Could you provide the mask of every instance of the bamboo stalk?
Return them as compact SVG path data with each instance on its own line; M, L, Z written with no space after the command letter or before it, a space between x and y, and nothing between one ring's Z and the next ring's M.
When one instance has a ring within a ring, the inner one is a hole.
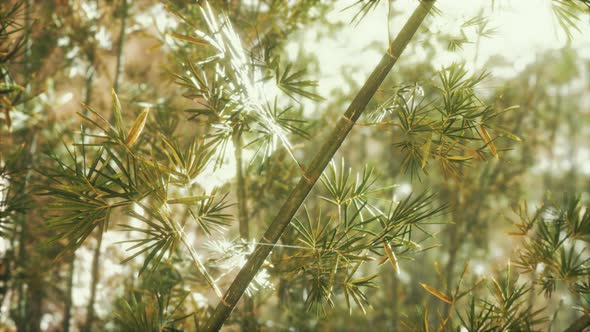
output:
M585 328L590 327L590 315L586 314L585 314L571 324L564 332L582 332Z
M421 1L394 41L390 45L388 50L351 103L345 113L337 123L331 134L327 139L300 180L283 205L267 230L260 240L256 248L238 274L220 302L205 327L204 331L216 331L220 329L269 254L272 249L279 239L295 214L350 131L372 97L410 41L426 16L434 4L435 0Z
M243 150L242 131L238 125L233 135L234 151L235 151L234 156L236 163L236 168L237 188L236 188L240 237L245 241L249 241L249 219L248 215L246 185L242 154ZM241 331L255 331L257 327L254 317L254 308L253 297L246 295L243 301L243 318L241 326Z

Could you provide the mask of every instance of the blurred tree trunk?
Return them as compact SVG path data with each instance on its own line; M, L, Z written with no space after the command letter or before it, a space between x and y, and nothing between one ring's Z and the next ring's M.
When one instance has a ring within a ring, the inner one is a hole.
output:
M71 259L69 262L69 267L67 275L67 285L66 292L64 309L63 330L65 332L70 332L70 326L72 306L73 285L75 262L75 255L73 252L71 255Z
M249 220L247 204L246 179L244 173L243 157L242 156L243 151L242 132L238 124L234 130L233 138L234 148L234 154L236 165L236 172L237 186L236 190L238 211L239 231L241 239L247 242L250 242L249 233ZM242 331L257 331L257 324L254 313L254 307L253 298L246 294L243 299L243 318L241 326Z
M97 243L93 255L92 267L90 285L91 288L89 301L87 305L87 309L85 323L82 330L88 332L92 330L92 324L95 315L94 306L96 299L96 288L101 276L99 272L101 254L102 236L104 229L104 224L101 223L97 235ZM92 101L93 86L95 70L94 64L95 50L92 50L92 53L90 54L89 63L86 75L85 84L85 104L90 105ZM84 115L89 112L84 108Z
M119 89L120 83L122 79L124 67L124 62L123 51L125 42L127 21L128 11L128 0L122 0L120 9L121 21L119 36L117 43L117 59L113 87L114 91L118 93Z
M41 253L35 249L37 243L36 239L37 235L30 226L36 221L32 212L21 214L17 224L20 228L18 246L18 261L16 262L18 278L18 302L17 306L18 314L17 327L19 331L29 331L33 332L40 331L41 307L44 291L42 282L43 278L40 264L38 260L41 259ZM24 53L23 62L24 66L25 92L28 96L31 92L31 77L32 71L31 67L32 55L32 5L31 0L24 0ZM29 185L36 155L38 128L29 128L23 136L26 156L24 164L24 175L19 189L29 195Z
M101 257L102 237L103 230L104 224L101 223L99 227L100 227L99 232L97 236L97 241L93 256L91 278L91 289L89 301L87 307L87 314L85 323L83 331L88 332L92 331L92 324L95 318L95 313L94 306L96 299L96 291L97 285L100 281L100 261Z

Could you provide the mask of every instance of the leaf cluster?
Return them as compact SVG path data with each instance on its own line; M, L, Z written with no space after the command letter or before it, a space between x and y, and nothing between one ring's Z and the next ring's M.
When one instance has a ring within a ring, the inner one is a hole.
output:
M278 269L287 272L291 275L290 280L303 280L307 295L305 299L307 310L313 310L319 315L325 314L327 306L334 307L336 294L342 294L351 313L353 301L364 313L369 300L366 294L366 288L375 287L374 280L378 275L374 273L366 275L367 268L360 268L371 261L380 260L381 264L389 261L395 272L399 273L399 259L410 253L424 250L419 244L413 241L414 228L430 236L423 227L445 211L445 206L433 207L433 195L425 193L409 196L400 201L389 201L388 211L382 211L375 200L378 193L382 193L391 187L376 188L373 168L366 168L363 173L352 176L350 171L342 162L339 168L334 162L322 177L322 182L326 196L320 196L328 205L328 212L320 210L314 214L306 206L304 215L295 219L292 224L296 234L293 242L286 245L286 256L281 259Z
M528 295L532 290L526 283L518 283L518 276L508 268L503 276L498 279L492 278L488 285L488 293L491 294L491 298L470 299L468 308L464 315L459 314L460 323L470 331L542 331L541 326L547 319L543 314L543 308L539 309L535 309L529 304Z
M402 86L397 88L393 96L370 114L373 120L372 124L401 131L401 138L393 143L403 154L402 167L413 176L419 176L420 171L427 172L427 166L431 160L437 161L443 175L458 182L463 178L462 168L469 165L472 160L485 160L491 156L498 158L502 149L497 147L499 137L504 136L512 140L521 141L518 137L500 127L497 123L500 115L513 109L515 107L499 110L483 102L476 92L477 87L489 74L470 75L463 65L454 64L439 72L436 79L429 84L433 88L426 91L421 85Z
M515 223L518 230L513 235L523 236L522 248L518 250L517 266L526 272L538 271L539 275L536 281L546 296L550 296L555 289L558 282L566 283L572 291L586 289L586 280L590 273L590 259L584 249L590 240L590 211L583 206L580 196L566 195L561 203L549 202L537 210L531 217L528 213L526 205L521 206L518 213L520 221Z
M16 73L9 72L9 66L17 62L23 50L25 43L25 39L21 35L25 27L19 22L23 20L22 9L24 1L13 2L0 4L0 109L3 114L4 121L8 130L12 130L12 123L10 113L16 104L17 105L24 90L24 87L15 82L13 77Z
M187 62L185 75L175 75L179 85L185 89L185 97L196 101L197 107L186 110L192 118L205 119L210 128L208 136L210 144L214 145L220 159L224 156L228 144L233 137L248 134L253 138L245 145L256 149L255 155L265 160L275 151L279 143L291 153L292 145L288 136L292 134L307 138L307 132L301 127L305 122L295 117L295 110L290 106L282 106L277 95L274 99L269 98L265 85L272 76L263 75L262 69L272 72L276 77L275 86L289 96L299 95L315 100L320 100L319 96L307 90L308 87L315 87L316 82L302 79L303 70L293 72L289 64L282 71L277 57L262 65L258 65L251 61L242 46L240 39L226 16L216 16L208 5L201 8L202 15L207 25L207 31L197 31L197 37L187 36L187 38L197 38L206 46L210 56L196 63Z
M12 152L6 155L0 168L0 237L8 239L14 234L18 215L23 215L30 206L31 200L30 196L25 189L26 185L26 173L28 172L27 161L28 160L25 145L21 145Z
M186 313L189 309L186 302L191 292L185 289L186 281L181 272L170 263L166 263L157 268L154 272L140 279L141 286L132 290L127 296L119 298L116 304L116 310L114 314L114 322L119 329L127 331L182 331L188 322L187 318L195 313Z
M590 14L590 1L586 0L552 0L551 7L554 15L559 25L570 40L573 38L573 30L581 32L578 26L581 20L580 14Z
M449 294L421 282L422 287L433 296L449 305L451 308L446 315L439 313L435 324L429 314L428 307L423 307L418 313L416 319L412 320L408 319L403 321L404 326L411 331L432 331L434 326L437 331L453 331L461 329L480 332L505 331L541 331L540 326L548 320L543 314L544 308L538 309L533 308L528 300L532 288L526 283L518 282L518 274L513 271L509 265L507 269L497 277L491 277L490 280L480 279L470 286L463 288L463 282L467 275L469 264L466 263L455 291ZM459 310L458 302L465 297L469 297L465 310ZM483 284L487 285L487 291L483 293L477 291ZM436 265L438 274L442 279L442 273Z
M143 262L140 272L156 270L161 263L182 249L186 250L195 267L219 294L217 287L186 237L185 227L199 227L208 236L214 231L224 230L232 218L224 211L228 206L225 195L218 195L216 191L195 193L194 180L210 162L210 147L194 138L184 147L178 143L179 137L162 138L157 132L143 131L149 116L147 109L140 113L128 128L125 123L118 96L113 93L114 125L91 108L84 106L89 115L80 114L85 122L90 124L90 129L82 128L79 142L70 149L65 143L68 159L52 154L53 163L42 167L39 171L50 181L49 185L39 188L39 194L47 196L50 201L48 208L50 214L47 225L55 234L53 241L64 243L64 252L76 250L96 229L100 229L99 237L107 230L110 222L114 221L119 230L129 232L130 239L122 242L130 244L131 255L122 262L128 262L141 257ZM148 139L158 143L147 150L142 142ZM123 215L130 217L135 222L131 223ZM124 213L112 213L116 209Z

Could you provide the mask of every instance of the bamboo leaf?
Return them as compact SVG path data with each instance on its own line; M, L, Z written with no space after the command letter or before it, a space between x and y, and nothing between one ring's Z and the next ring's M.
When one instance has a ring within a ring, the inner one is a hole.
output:
M132 146L137 140L143 130L149 114L149 109L145 108L136 119L133 125L129 130L125 144L128 147Z
M183 35L173 32L169 32L168 35L175 39L183 41L194 45L205 46L210 45L206 42L200 39L189 36Z
M112 105L114 114L115 124L117 130L124 140L125 131L122 114L121 105L118 97L114 89L112 89Z
M168 199L167 202L169 204L184 204L191 205L204 200L211 198L211 196L204 195L201 195L197 196L192 196L177 198Z
M422 147L422 153L421 168L424 170L427 164L429 156L430 156L431 149L430 149L432 141L432 132L428 137L426 142Z
M420 283L421 286L432 295L441 300L449 304L453 304L453 301L447 295L435 288L424 283Z
M499 132L501 136L504 136L514 141L518 142L522 142L522 139L516 135L508 131L496 126L492 125L490 125L495 131Z
M386 253L393 267L394 271L398 274L400 273L398 262L398 261L395 254L388 243L384 239L383 244L383 246Z
M480 125L480 133L482 137L488 148L494 157L497 159L499 158L496 148L490 135L486 129L483 125Z
M471 156L465 156L453 155L449 155L444 157L447 159L453 161L467 161L473 159L473 157Z

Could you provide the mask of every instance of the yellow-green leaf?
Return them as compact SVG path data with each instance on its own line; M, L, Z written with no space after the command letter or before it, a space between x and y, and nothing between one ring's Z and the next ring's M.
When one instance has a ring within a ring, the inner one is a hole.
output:
M177 198L168 199L167 202L169 204L194 204L194 203L208 199L211 196L204 195L200 195L198 196L192 196Z
M115 123L115 125L120 135L125 135L125 133L122 115L121 106L119 99L114 89L112 89L112 103L114 115ZM125 138L124 136L123 139Z
M497 298L501 300L501 301L505 301L504 295L501 287L495 278L492 277L492 281Z
M138 138L143 130L149 113L149 108L145 108L140 114L135 121L133 125L130 129L125 143L128 147L135 143Z
M522 140L521 138L514 134L508 131L498 127L494 126L493 129L498 132L499 132L501 136L504 136L512 140L517 142L521 142Z
M399 268L398 262L397 258L395 254L388 243L385 241L383 241L383 244L385 252L391 263L395 272L399 274L400 273Z
M449 304L453 304L453 301L447 295L435 288L424 283L420 283L421 286L432 295L445 302Z
M422 153L421 168L424 169L427 163L428 159L430 155L430 149L432 140L431 138L432 134L430 134L426 142L422 147Z
M178 153L176 149L173 145L166 137L162 136L163 143L165 144L167 148L166 152L171 153L173 158L174 158L174 163L178 166L185 166L181 157Z
M204 46L208 45L208 43L199 39L193 37L180 34L172 32L169 32L171 33L167 33L173 38L179 40L184 41L191 44Z
M496 158L499 158L496 148L490 135L486 129L483 125L480 125L480 131L482 138L485 142L492 155Z
M474 158L471 156L466 156L452 155L448 155L450 156L446 156L446 159L453 161L466 161Z
M363 277L356 279L350 281L351 284L362 284L367 283L376 277L377 277L377 274L372 274L374 275L371 275Z

